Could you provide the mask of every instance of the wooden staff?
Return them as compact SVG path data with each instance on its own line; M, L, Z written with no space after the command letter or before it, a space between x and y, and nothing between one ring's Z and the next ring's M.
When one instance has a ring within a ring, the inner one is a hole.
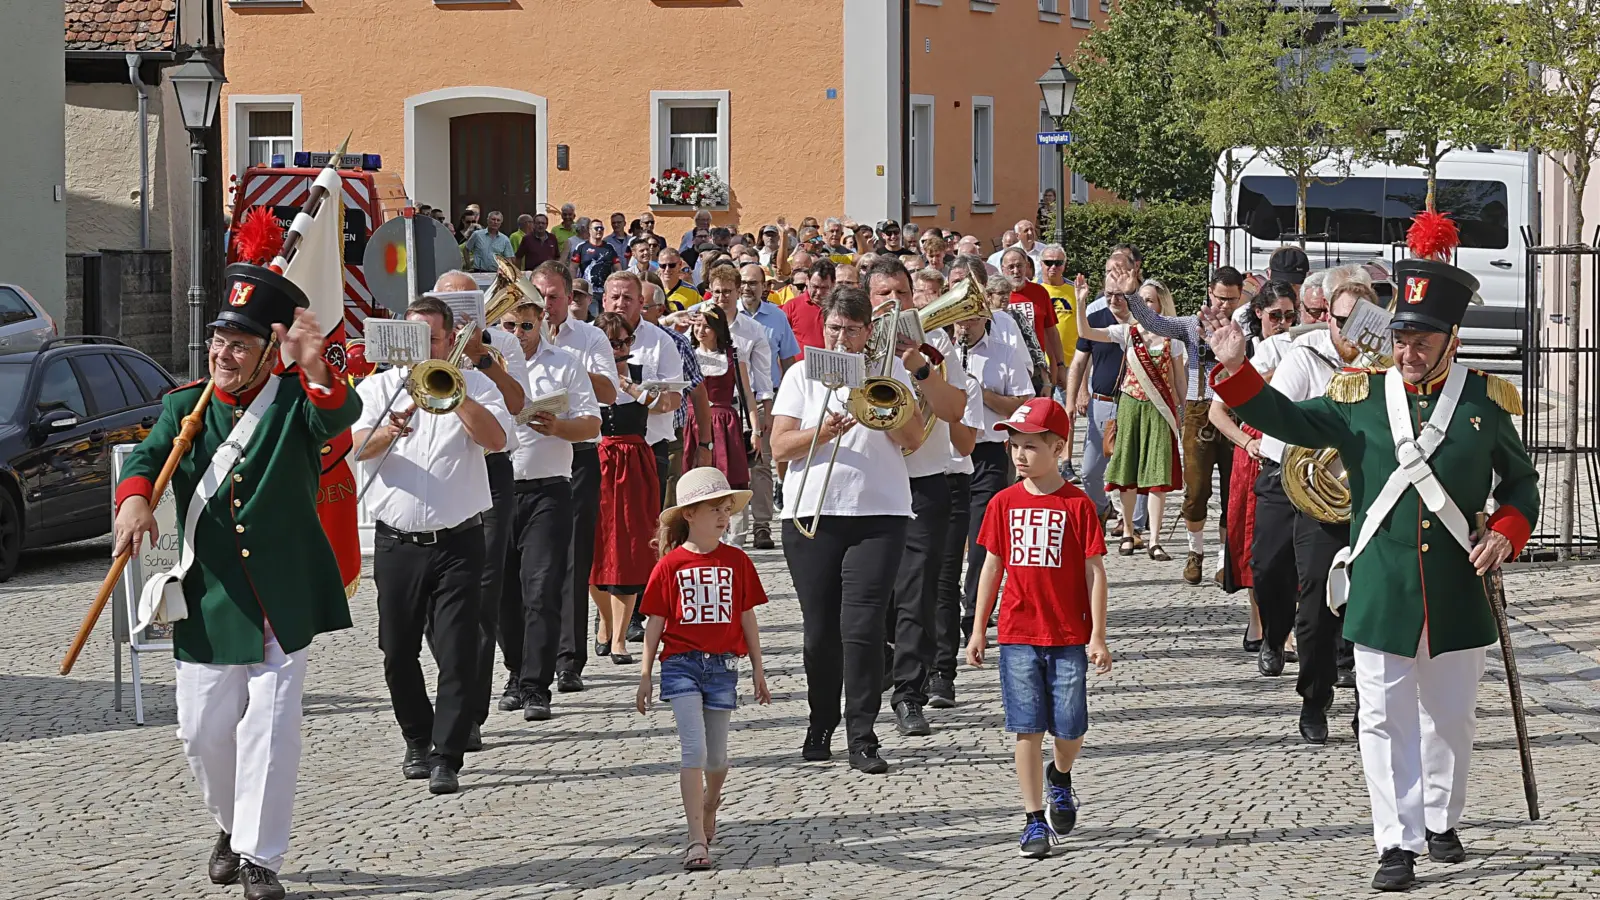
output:
M1509 630L1502 570L1497 566L1484 576L1486 593L1497 624L1501 652L1511 703L1525 797L1530 820L1538 821L1540 817L1536 784L1518 668ZM1477 517L1480 536L1486 527L1485 513L1479 512Z
M115 559L60 666L60 674L64 676L70 673L103 611L133 552L134 540L130 539L129 544ZM158 504L179 462L188 451L202 425L202 416L214 392L214 383L208 381L192 411L183 418L180 433L174 440L172 449L154 483L151 502L153 507Z

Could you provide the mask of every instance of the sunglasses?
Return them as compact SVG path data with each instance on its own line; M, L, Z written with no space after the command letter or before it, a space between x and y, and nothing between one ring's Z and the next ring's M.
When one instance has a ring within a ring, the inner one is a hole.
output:
M1343 328L1350 317L1349 315L1339 315L1335 314L1330 317L1336 324Z
M1051 267L1064 266L1066 261L1063 259L1045 259L1040 261L1042 265Z
M1268 316L1272 321L1284 323L1296 322L1297 314L1292 311L1269 311Z
M534 330L538 327L536 323L530 322L502 322L501 326L505 331L514 333L519 330L525 332L530 332Z
M633 344L635 339L632 335L622 339L610 339L609 342L613 349L621 349L629 346Z
M886 229L881 232L885 237L892 236L897 236L901 233L899 229Z

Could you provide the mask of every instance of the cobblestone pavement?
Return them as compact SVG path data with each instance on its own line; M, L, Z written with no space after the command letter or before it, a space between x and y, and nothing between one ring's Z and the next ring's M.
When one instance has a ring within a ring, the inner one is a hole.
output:
M1084 805L1077 829L1048 861L1021 861L1014 851L1021 818L993 668L961 671L958 709L932 712L934 736L903 739L880 727L892 773L884 778L857 775L842 761L811 765L798 759L806 713L798 611L780 552L755 554L773 600L762 612L775 703L752 706L746 680L731 742L733 765L713 873L685 874L679 866L685 837L676 794L676 743L668 709L641 718L629 709L636 673L604 661L590 664L584 694L558 695L555 719L532 726L515 714L492 712L483 753L469 756L460 795L438 798L399 777L400 740L383 686L370 579L354 600L356 628L318 640L311 658L297 826L283 877L301 898L715 897L734 898L1073 897L1344 897L1365 894L1375 860L1356 746L1347 726L1353 699L1340 691L1329 745L1309 748L1296 735L1293 679L1263 679L1239 646L1246 616L1243 599L1181 583L1180 564L1113 558L1110 636L1116 671L1090 681L1091 731L1075 780ZM11 780L0 802L0 898L237 897L238 888L214 888L202 873L212 834L175 740L171 665L159 657L148 665L146 728L112 708L110 627L104 621L70 679L55 675L60 655L104 570L105 542L27 554L21 574L0 588L0 739ZM1509 577L1545 819L1526 822L1511 718L1496 652L1479 695L1479 734L1463 836L1471 854L1464 865L1419 864L1420 894L1429 898L1594 897L1600 890L1600 615L1592 601L1600 568L1522 570Z

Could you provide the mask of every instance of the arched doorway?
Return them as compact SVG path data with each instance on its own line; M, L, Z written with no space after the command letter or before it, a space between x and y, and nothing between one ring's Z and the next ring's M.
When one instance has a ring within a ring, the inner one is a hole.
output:
M546 100L541 96L505 88L472 86L442 89L406 99L405 130L406 156L405 178L408 194L414 202L446 207L454 219L468 203L479 203L486 212L497 209L505 213L507 231L514 228L517 214L540 212L546 201Z

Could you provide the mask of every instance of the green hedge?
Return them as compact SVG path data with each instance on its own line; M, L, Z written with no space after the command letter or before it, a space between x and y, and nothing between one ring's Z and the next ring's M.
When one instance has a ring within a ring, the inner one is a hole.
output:
M1066 276L1070 281L1079 271L1085 274L1098 293L1103 281L1104 265L1111 248L1120 242L1134 245L1144 256L1145 276L1160 279L1173 290L1179 314L1190 314L1197 310L1205 297L1207 277L1207 240L1208 206L1200 204L1149 205L1142 209L1117 202L1067 206L1065 213ZM1053 222L1042 232L1048 240L1054 237Z

